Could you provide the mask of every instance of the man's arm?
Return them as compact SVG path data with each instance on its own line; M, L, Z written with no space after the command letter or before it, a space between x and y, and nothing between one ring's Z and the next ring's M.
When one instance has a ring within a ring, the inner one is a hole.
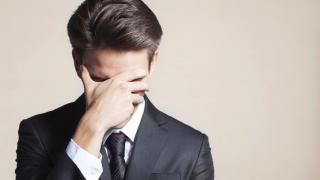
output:
M212 157L211 153L211 149L209 144L208 137L206 134L203 134L203 138L201 147L196 163L191 175L191 180L214 180L214 169Z
M17 157L16 180L41 180L45 179L50 180L69 180L76 179L78 180L85 179L81 172L82 170L86 176L87 168L82 165L92 158L83 158L89 153L93 156L99 157L102 139L105 132L112 127L123 127L134 110L134 105L143 102L143 96L135 93L138 92L148 90L148 86L145 82L133 81L137 79L144 78L147 74L146 70L140 69L123 72L103 82L96 82L92 80L86 67L82 64L81 77L84 85L86 100L86 112L80 120L72 139L79 148L67 148L67 152L62 153L54 166L48 157L37 130L33 126L31 121L21 121L19 129L19 138L17 150ZM78 149L80 153L71 153L71 149Z
M85 179L79 170L66 153L62 153L56 162L58 162L54 165L53 165L46 152L42 142L41 141L38 133L33 126L32 121L23 120L20 124L18 132L19 136L16 153L17 153L17 160L16 158L17 166L15 171L16 175L16 180L85 180Z

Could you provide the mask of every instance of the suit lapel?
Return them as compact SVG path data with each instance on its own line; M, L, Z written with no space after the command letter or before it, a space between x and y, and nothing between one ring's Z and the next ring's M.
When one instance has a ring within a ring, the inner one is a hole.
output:
M167 121L157 116L159 113L157 109L155 108L146 95L144 96L146 104L144 113L136 135L134 145L131 154L129 164L127 165L126 176L126 180L148 179L159 157L161 151L166 141L167 137L167 129L164 127Z

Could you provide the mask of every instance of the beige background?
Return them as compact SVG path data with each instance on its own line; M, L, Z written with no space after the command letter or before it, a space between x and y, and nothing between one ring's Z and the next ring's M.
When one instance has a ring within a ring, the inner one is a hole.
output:
M216 171L216 180L317 180L320 176L320 54L320 0L178 0L170 1L148 0L147 2L157 15L164 30L160 61L151 82L151 91L148 96L160 109L207 134L210 139ZM74 71L71 56L71 51L66 32L66 24L73 10L80 4L80 0L67 1L63 0L30 0L26 1L16 0L2 1L0 9L1 31L0 35L1 63L1 99L0 144L1 154L0 169L1 179L14 179L15 157L18 124L23 119L35 114L51 110L76 99L82 93L82 86Z

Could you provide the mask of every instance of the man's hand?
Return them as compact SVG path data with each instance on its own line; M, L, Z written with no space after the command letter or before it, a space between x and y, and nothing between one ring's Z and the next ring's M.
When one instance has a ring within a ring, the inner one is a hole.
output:
M79 123L73 139L81 148L98 157L101 143L104 133L109 129L113 127L120 128L124 126L128 121L134 110L134 105L142 102L144 97L134 92L139 92L148 90L148 87L146 83L141 81L133 81L142 78L146 76L146 72L141 69L123 72L103 82L96 82L92 80L86 67L82 64L82 71L81 78L85 89L86 111Z

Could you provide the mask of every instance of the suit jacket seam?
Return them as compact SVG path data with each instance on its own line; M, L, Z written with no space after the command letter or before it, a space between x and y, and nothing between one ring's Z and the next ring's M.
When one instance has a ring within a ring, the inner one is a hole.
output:
M201 132L202 138L201 144L199 150L197 154L196 160L194 161L193 166L191 173L191 179L193 177L194 169L195 169L201 153L201 149L202 150L205 138L205 135L202 133Z

